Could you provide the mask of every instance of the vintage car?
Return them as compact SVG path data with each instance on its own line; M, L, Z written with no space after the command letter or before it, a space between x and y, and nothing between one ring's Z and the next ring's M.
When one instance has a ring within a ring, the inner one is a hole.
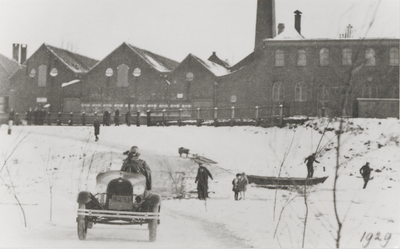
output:
M79 205L77 212L77 226L78 236L80 240L85 240L88 228L92 228L94 224L129 225L137 225L148 224L149 234L149 241L156 241L157 226L160 222L160 215L161 199L159 195L152 193L146 189L146 177L138 173L125 172L114 170L103 172L99 173L96 178L96 190L97 194L94 195L87 191L83 191L78 194L77 201Z

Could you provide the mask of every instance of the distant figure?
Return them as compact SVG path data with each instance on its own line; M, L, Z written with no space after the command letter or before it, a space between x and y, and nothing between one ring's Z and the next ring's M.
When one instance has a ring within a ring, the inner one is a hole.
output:
M139 159L140 154L137 146L132 146L130 150L123 153L125 155L127 155L127 157L124 161L120 171L131 172L136 173L140 173L146 177L146 188L147 190L151 190L152 186L151 175L151 170L145 160Z
M213 181L213 178L211 174L207 168L202 165L204 164L200 163L199 162L199 166L196 178L195 183L197 183L198 197L200 200L206 200L207 197L208 199L208 177L210 177Z
M97 116L97 112L95 112L94 115L94 123L93 121L94 129L95 141L97 142L99 139L98 134L99 136L100 130L100 122Z
M238 199L238 197L239 191L238 186L241 176L241 175L239 172L234 179L233 178L232 185L233 185L232 190L234 193L234 198L237 202Z
M34 125L38 125L39 116L39 112L36 107L33 113L33 121Z
M238 190L240 195L239 200L243 198L245 201L245 193L247 190L247 186L249 182L247 177L245 173L243 172L241 175L238 185Z
M131 125L131 112L129 111L127 111L125 115L125 121L128 127L129 126Z
M73 112L70 113L70 118L68 122L69 127L70 126L73 126Z
M11 109L11 111L9 113L8 128L8 135L11 135L12 130L12 126L14 122L15 118L15 113L13 109Z
M118 108L115 112L115 116L114 120L115 122L115 126L119 126L120 120L120 112Z
M110 115L108 111L106 110L103 115L103 126L109 126L110 124Z
M309 177L313 177L314 170L313 167L313 163L315 162L319 163L320 162L315 159L316 154L314 152L313 154L306 158L304 162L306 163L308 172L307 177L307 178Z
M370 180L370 175L372 170L369 165L369 162L366 162L366 164L360 168L360 173L362 176L364 180L364 184L363 189L365 189L369 180Z
M27 120L27 124L30 125L32 124L32 117L33 113L32 112L32 108L29 108L29 109L26 115Z
M84 111L82 114L82 125L85 126L86 124L86 114Z

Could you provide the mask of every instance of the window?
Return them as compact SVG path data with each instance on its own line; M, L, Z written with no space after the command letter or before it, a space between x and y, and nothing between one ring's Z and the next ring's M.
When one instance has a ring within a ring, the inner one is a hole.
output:
M375 66L375 53L374 49L370 48L368 48L365 52L365 56L366 64L364 65L369 66Z
M346 48L342 50L342 65L344 66L348 66L352 65L352 50L350 48Z
M320 51L320 66L328 66L329 64L329 49L325 48L322 48Z
M275 66L284 66L284 51L280 50L276 50L275 55Z
M306 52L305 50L301 49L302 50L298 50L297 65L298 66L306 66L307 63Z
M298 102L306 101L307 99L307 89L305 84L303 83L297 83L295 86L295 101L300 101Z
M391 48L390 51L390 64L391 66L395 66L399 65L399 49L397 48Z
M323 103L328 101L328 98L329 94L328 89L327 87L323 85L319 85L317 91L317 100L318 102L322 102Z
M281 82L278 82L273 85L273 97L272 95L273 101L283 101L284 94L284 90L283 85Z
M127 87L128 85L128 73L129 67L127 65L123 64L121 65L119 65L117 69L118 70L117 74L118 74L117 86L120 87Z
M41 87L46 87L47 73L47 66L45 65L40 65L38 69L38 86Z

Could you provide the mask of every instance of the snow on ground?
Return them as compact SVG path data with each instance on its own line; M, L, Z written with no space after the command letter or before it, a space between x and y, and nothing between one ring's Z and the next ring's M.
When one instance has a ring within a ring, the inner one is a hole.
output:
M333 190L335 174L338 121L330 122L326 119L308 121L305 125L293 125L282 128L240 127L133 127L119 126L101 127L100 142L94 142L93 127L43 126L14 126L11 135L7 135L7 126L1 126L0 131L1 160L6 163L0 174L3 180L0 185L0 247L129 247L133 244L145 248L226 247L297 248L302 246L303 232L306 224L304 247L334 248L337 228L333 202ZM341 137L340 164L336 195L338 212L342 225L340 248L373 248L382 247L387 243L386 248L399 247L399 121L395 119L352 119L345 121ZM157 242L147 243L148 229L139 226L121 227L96 225L90 230L86 241L79 241L76 234L76 195L81 190L94 191L96 173L109 169L120 169L123 157L122 153L133 145L139 146L143 158L152 167L154 191L164 196ZM306 207L303 187L276 190L250 186L246 194L246 200L234 201L231 182L237 172L245 172L250 175L303 177L307 174L303 159L318 149L319 155L314 176L329 176L325 183L307 188L308 217L305 221ZM194 179L198 166L189 159L179 157L178 147L190 148L190 154L199 154L219 163L207 166L215 178L210 183L210 190L214 192L206 202L195 199L173 199L179 188L173 180L183 180L187 190L195 188ZM368 161L374 171L366 189L362 189L363 181L358 171ZM25 229L23 214L12 194L14 190L24 209L27 225ZM52 203L50 199L50 187L52 187Z

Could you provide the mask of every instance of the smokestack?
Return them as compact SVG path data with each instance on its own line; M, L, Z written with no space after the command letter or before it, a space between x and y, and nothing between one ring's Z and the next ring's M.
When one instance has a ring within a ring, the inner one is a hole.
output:
M21 59L20 64L22 64L26 61L27 55L27 44L21 44Z
M282 23L279 23L278 26L278 35L284 31L285 27L286 26Z
M301 14L303 13L298 10L297 10L293 13L297 14L295 16L295 28L300 35L301 35Z
M255 40L255 49L262 47L263 43L262 40L268 38L273 38L276 36L275 13L275 0L258 0L257 3L256 29Z
M18 63L19 59L19 50L20 44L15 44L14 42L13 47L13 59L17 61Z

